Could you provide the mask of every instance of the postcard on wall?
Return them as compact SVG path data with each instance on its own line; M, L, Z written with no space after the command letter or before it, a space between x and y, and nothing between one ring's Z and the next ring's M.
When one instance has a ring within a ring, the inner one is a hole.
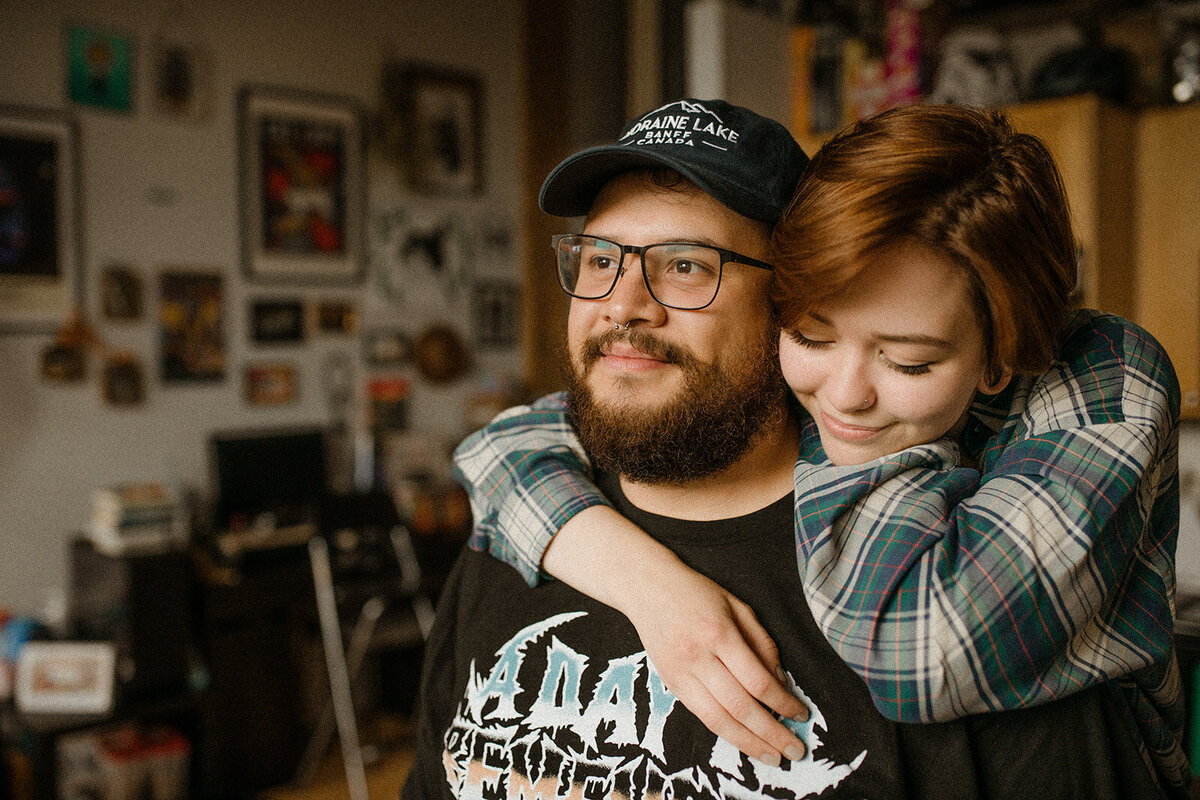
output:
M226 365L222 300L222 280L220 274L213 272L165 271L160 275L160 320L161 374L163 382L197 382L224 380Z
M80 302L80 269L78 261L77 142L76 125L65 115L22 107L0 106L0 332L54 332Z
M363 264L364 150L360 109L348 99L257 87L242 91L239 106L243 262L245 271L250 279L301 282L349 282L360 278Z

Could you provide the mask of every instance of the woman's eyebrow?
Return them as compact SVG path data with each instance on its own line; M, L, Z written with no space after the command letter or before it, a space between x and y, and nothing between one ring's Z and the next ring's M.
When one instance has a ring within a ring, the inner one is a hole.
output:
M954 348L954 342L940 337L923 334L892 334L876 333L873 337L883 342L906 344L913 344L934 347L942 349L950 349ZM806 315L813 320L823 325L834 327L827 318L816 312L810 312Z

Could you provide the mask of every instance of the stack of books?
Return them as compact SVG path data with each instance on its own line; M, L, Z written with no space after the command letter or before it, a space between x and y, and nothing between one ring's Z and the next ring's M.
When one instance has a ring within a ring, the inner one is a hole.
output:
M91 518L87 529L88 537L99 551L115 556L168 550L186 545L188 535L183 506L173 491L158 482L143 483L127 483L94 489Z

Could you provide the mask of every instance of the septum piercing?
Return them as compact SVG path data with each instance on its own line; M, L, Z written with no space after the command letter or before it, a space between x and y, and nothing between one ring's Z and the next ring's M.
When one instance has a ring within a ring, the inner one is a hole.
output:
M614 323L614 330L618 331L622 330L622 326L618 323ZM624 326L624 330L628 331L631 322L626 322Z

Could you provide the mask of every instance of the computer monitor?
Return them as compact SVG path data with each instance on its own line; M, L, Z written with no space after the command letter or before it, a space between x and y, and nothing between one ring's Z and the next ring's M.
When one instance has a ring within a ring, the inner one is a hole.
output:
M215 493L213 524L217 531L252 525L264 515L274 515L275 525L284 526L314 521L318 507L327 488L327 476L324 431L315 427L217 432L210 437L210 455Z

